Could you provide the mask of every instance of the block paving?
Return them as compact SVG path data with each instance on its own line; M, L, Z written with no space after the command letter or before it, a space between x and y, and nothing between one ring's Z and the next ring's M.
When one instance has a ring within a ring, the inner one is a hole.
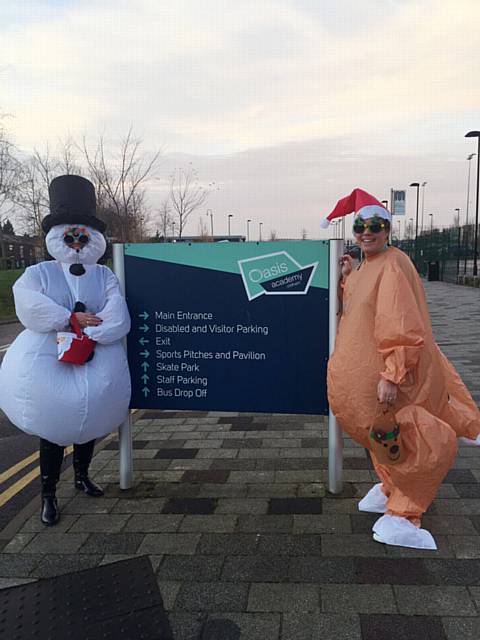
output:
M340 496L327 492L327 423L324 416L150 411L137 414L133 427L134 487L124 492L118 488L118 443L115 437L100 444L92 465L92 476L106 488L105 497L95 500L74 492L71 470L64 472L58 489L63 517L58 527L46 531L39 521L37 500L0 533L0 588L146 554L151 559L176 640L330 640L380 640L384 639L479 640L480 628L480 450L460 446L457 460L423 521L438 541L438 552L388 547L372 541L371 527L378 515L357 512L358 499L378 480L366 451L345 436L343 486ZM441 283L425 283L437 340L460 372L478 403L480 399L480 291Z

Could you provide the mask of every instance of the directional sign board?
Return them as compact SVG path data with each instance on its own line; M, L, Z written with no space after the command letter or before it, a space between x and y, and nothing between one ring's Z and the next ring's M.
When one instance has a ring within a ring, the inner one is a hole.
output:
M125 276L127 300L132 320L132 329L128 338L128 353L132 382L132 408L327 414L326 373L329 345L329 244L323 241L289 241L256 243L125 244Z

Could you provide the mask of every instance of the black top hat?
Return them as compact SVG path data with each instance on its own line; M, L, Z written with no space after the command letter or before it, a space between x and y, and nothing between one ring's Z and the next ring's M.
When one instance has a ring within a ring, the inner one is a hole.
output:
M96 201L94 185L88 180L78 175L63 175L53 179L49 186L50 212L42 221L42 228L46 234L53 226L67 224L80 224L94 228L103 233L106 228L106 223L96 217Z

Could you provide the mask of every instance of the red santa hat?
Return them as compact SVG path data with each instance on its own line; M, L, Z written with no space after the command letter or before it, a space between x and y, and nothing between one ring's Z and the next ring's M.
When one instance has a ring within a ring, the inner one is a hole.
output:
M363 219L368 219L376 216L391 222L391 214L376 198L360 188L355 188L351 194L339 200L331 213L320 222L321 227L326 229L332 220L345 216L353 212Z

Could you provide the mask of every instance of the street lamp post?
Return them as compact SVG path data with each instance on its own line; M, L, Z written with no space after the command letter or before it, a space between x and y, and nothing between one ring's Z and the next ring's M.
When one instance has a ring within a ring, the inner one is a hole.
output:
M391 243L393 235L393 211L392 214L392 224L390 229L389 242ZM382 200L381 202L388 211L388 200ZM342 221L344 221L344 218L342 218Z
M249 224L251 221L251 219L247 219L247 241L249 241Z
M211 221L211 233L212 241L214 236L213 217L213 213L211 209L207 209L207 216L209 216Z
M460 208L455 208L454 210L456 213L456 225L457 227L460 226Z
M458 284L459 271L460 269L460 249L461 245L460 242L461 238L460 215L460 208L455 208L454 210L456 211L457 217L456 216L458 230L457 228L457 253L456 274L456 278Z
M433 214L429 214L430 220L430 228L429 249L429 260L432 260L433 258Z
M422 199L421 218L421 234L423 233L424 227L424 209L425 191L425 187L427 183L425 180L421 185L422 189Z
M413 229L413 218L409 218L409 225L408 227L409 231L408 235L409 239L408 245L409 249L409 257L412 258L412 249Z
M418 245L417 241L418 231L418 224L419 202L419 190L420 184L417 182L413 182L408 186L412 187L416 187L416 214L415 233L414 256L414 260L415 266L418 270Z
M475 217L474 238L474 250L473 273L474 277L478 275L478 226L479 204L480 163L480 131L470 131L464 137L477 137L477 174L476 197L476 213Z
M228 214L228 235L230 238L231 232L231 218L235 216L232 214Z
M471 159L477 154L473 153L468 155L467 159L468 163L468 168L467 191L466 213L465 228L465 248L464 271L465 276L467 271L468 249L469 233L468 227L469 207L470 176L471 168Z
M263 222L259 222L259 241L263 240L262 239L262 228Z
M172 241L174 241L175 237L175 224L176 224L174 220L172 223Z

